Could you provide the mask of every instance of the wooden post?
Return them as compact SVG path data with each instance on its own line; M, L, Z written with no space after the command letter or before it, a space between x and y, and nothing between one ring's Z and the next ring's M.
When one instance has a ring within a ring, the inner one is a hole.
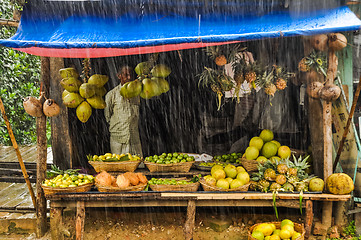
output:
M50 85L49 94L54 101L58 104L61 110L59 115L51 118L50 121L51 125L52 147L53 159L54 163L60 168L65 170L66 169L72 168L73 156L72 143L69 132L68 111L67 107L63 104L62 97L62 93L64 89L60 86L61 77L59 73L59 69L64 68L64 62L63 58L50 58Z
M85 205L84 201L78 201L77 204L76 221L76 240L83 240L84 227L85 217Z
M64 238L63 231L62 233L63 227L62 217L63 213L63 208L59 207L51 207L50 210L50 223L51 239L58 240L63 240Z
M184 233L185 231L185 239L188 240L192 240L193 238L193 234L195 222L195 217L196 207L195 202L194 200L190 200L188 201L187 210L187 218L185 224Z
M306 203L305 223L305 231L306 231L305 235L305 239L308 239L311 233L313 220L313 202L311 200L307 200Z
M37 177L36 182L37 196L36 194L37 204L36 212L37 218L37 225L36 234L38 238L42 237L46 233L47 229L47 220L46 215L47 209L47 205L43 190L41 186L46 177L47 159L47 147L46 124L46 116L44 115L36 119L37 139ZM49 82L50 75L49 74L49 58L43 57L41 59L41 73L42 81L41 79L42 92L46 93ZM40 100L42 104L45 100L44 96Z
M323 122L324 144L324 167L323 176L325 180L326 178L332 174L333 161L332 154L333 149L332 132L332 116L331 112L332 106L332 102L324 101L323 104ZM338 61L335 52L332 50L328 50L328 63L329 63L327 72L326 83L333 83L335 78L336 78ZM328 228L331 227L332 215L332 202L328 202L324 201L323 203L322 218L322 224Z

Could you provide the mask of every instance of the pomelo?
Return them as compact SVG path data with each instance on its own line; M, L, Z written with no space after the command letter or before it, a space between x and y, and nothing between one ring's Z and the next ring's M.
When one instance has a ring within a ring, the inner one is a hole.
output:
M243 168L245 167L239 166L236 167L237 173L244 172L245 172L247 171Z
M227 180L225 179L219 179L216 184L217 187L225 189L229 189L229 184Z
M274 135L272 131L268 129L263 129L265 130L262 130L259 136L263 141L265 143L270 141L273 140Z
M228 164L224 169L225 172L227 177L231 178L235 178L237 175L237 169L234 165L230 164Z
M248 184L250 180L249 174L246 172L241 172L237 174L237 179L241 181L242 183L242 185Z
M259 157L259 152L258 148L254 147L255 146L250 146L246 149L245 154L246 159L250 160L254 160L257 159L258 155Z
M275 143L271 142L266 142L262 148L261 153L264 157L268 158L272 158L271 157L276 155L277 153L277 145Z
M260 156L255 160L261 163L263 163L267 161L268 159L267 158L263 156Z
M260 231L257 230L252 232L252 237L258 240L264 240L264 234Z
M314 178L310 180L309 185L309 190L312 192L322 192L324 188L324 181L320 178Z
M263 145L263 141L262 138L258 137L254 137L250 140L249 145L249 146L253 146L257 148L258 150L262 150L261 149Z
M281 145L281 143L275 140L270 141L274 143L278 146L277 147L278 149Z
M212 175L216 180L224 179L226 178L226 174L224 170L222 169L217 169L219 170L214 171Z
M289 147L287 146L281 146L278 148L278 152L277 152L279 157L282 159L286 159L290 157L291 155L291 151Z

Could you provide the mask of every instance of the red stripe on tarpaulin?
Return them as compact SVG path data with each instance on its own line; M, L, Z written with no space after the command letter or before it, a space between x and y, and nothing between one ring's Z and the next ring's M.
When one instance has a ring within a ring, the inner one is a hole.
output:
M14 48L17 50L30 54L47 57L75 58L94 58L109 57L129 55L149 54L150 53L163 52L179 50L199 48L210 46L214 46L228 44L238 43L241 41L232 41L230 42L224 42L202 43L192 43L172 44L155 46L151 46L131 48L71 48L67 49L45 48L36 47L24 48Z

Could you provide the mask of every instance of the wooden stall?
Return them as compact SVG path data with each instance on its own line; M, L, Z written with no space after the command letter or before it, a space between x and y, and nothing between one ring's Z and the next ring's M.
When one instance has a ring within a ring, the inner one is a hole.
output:
M50 118L52 138L52 148L54 163L62 170L82 167L92 174L97 174L88 162L87 155L100 155L109 152L109 137L102 109L93 109L92 116L89 121L79 122L75 110L63 104L60 69L73 68L85 76L89 70L92 74L115 75L118 65L130 62L135 65L160 54L161 61L168 63L174 74L169 98L159 97L157 101L143 100L143 131L142 140L145 156L167 152L190 152L197 151L200 145L196 135L200 133L203 125L202 118L198 116L210 109L219 114L227 91L213 90L203 94L204 90L198 88L199 74L210 64L224 73L224 68L215 66L213 60L204 57L215 53L205 52L202 48L242 45L246 46L243 50L237 49L251 62L250 48L255 51L260 59L270 65L275 75L279 69L273 61L280 59L297 70L300 59L309 55L315 47L312 43L313 35L322 34L326 39L326 46L336 36L336 41L340 39L333 32L358 29L361 24L358 18L345 6L336 1L331 1L325 11L311 9L312 13L323 14L311 19L301 18L294 5L283 4L264 9L253 6L251 10L263 15L268 22L259 23L253 18L231 18L235 25L255 25L264 26L272 20L276 21L270 30L261 37L253 37L264 30L256 27L239 34L239 28L229 27L236 37L228 39L229 33L223 32L215 36L212 31L202 38L191 35L189 42L168 41L170 37L160 45L156 43L158 39L147 39L149 32L137 34L145 39L138 39L134 46L128 46L126 40L115 42L107 24L114 28L121 16L127 18L132 14L123 14L127 10L133 10L138 14L144 14L136 6L126 6L117 12L117 8L107 3L86 2L88 7L99 4L116 17L105 20L103 27L94 35L99 39L107 35L111 38L103 41L91 39L85 43L80 39L74 46L64 40L58 45L50 41L40 45L29 40L31 46L10 46L32 54L41 55L42 89L44 98L40 101L51 98L60 106L60 114ZM187 216L184 229L185 239L192 239L196 208L205 206L222 207L233 206L262 207L273 207L275 194L247 191L230 191L202 191L181 193L165 191L144 191L103 193L98 189L80 193L75 192L44 194L43 187L46 175L47 144L46 139L46 116L37 117L38 140L37 185L37 235L42 236L46 231L46 200L50 200L50 231L53 239L63 239L61 230L63 209L68 207L76 208L76 239L83 239L84 223L86 208L103 207L119 207L182 206L187 207ZM341 50L347 45L343 42L344 46L340 49L330 48L323 50L327 56L327 66L322 87L332 85L333 95L311 97L311 94L303 95L307 104L309 134L292 135L300 138L307 138L312 145L315 169L316 174L325 179L333 173L332 102L340 96L340 90L334 83L339 65L336 50ZM322 222L327 228L331 226L333 202L346 202L352 198L349 194L330 194L321 192L315 193L304 193L301 207L306 209L305 223L306 239L310 234L313 221L313 203L322 202ZM89 17L81 4L69 3L60 6L56 0L48 6L57 7L67 10L74 4L74 17L69 18L67 12L61 23L70 20L76 27L84 21L88 31L94 23L92 12ZM149 180L153 177L193 177L199 174L206 175L210 173L193 169L182 172L152 172L143 168L136 171L145 175ZM292 208L300 208L300 190L298 193L276 193L277 205ZM301 85L305 86L319 81L322 77L311 80L307 76L303 83L300 76L291 80L295 90L300 91ZM209 6L201 1L194 1L200 4L197 8L202 14L208 14ZM312 28L298 32L296 25L309 21ZM275 10L287 11L287 18L280 22ZM33 4L25 12L27 17L38 14ZM331 24L329 32L316 28L321 24ZM114 78L104 87L108 92L115 86ZM250 85L252 91L266 90L266 83L260 87ZM211 107L209 96L215 97L219 100ZM249 9L240 7L242 16L246 16ZM148 12L159 9L150 2ZM334 14L340 14L347 19L335 20ZM166 108L177 104L178 113ZM301 19L300 23L287 22L290 18ZM175 120L183 119L170 127L169 120ZM86 19L76 17L80 12L86 15ZM192 8L187 5L184 11L192 13ZM103 10L96 9L96 14L103 16ZM200 15L192 19L203 23ZM225 10L221 5L211 11ZM114 44L112 47L104 47L104 42ZM174 22L170 21L167 26L168 32ZM235 15L234 10L228 9L231 17ZM163 13L165 6L161 4L159 12ZM182 15L182 10L175 8L176 13ZM270 100L277 93L268 93ZM325 23L320 16L331 19ZM299 44L300 48L290 49L295 44ZM58 26L59 19L54 19L54 25ZM162 24L157 26L164 35ZM131 18L130 24L138 22ZM36 25L34 18L29 23ZM154 41L148 45L145 40ZM119 37L119 32L115 32L114 36ZM220 24L223 31L226 25ZM231 47L225 48L231 53ZM46 5L40 7L45 11ZM66 35L65 27L62 37ZM39 23L44 24L45 18ZM63 26L69 27L69 22ZM209 106L203 107L203 102ZM146 134L147 130L153 134Z

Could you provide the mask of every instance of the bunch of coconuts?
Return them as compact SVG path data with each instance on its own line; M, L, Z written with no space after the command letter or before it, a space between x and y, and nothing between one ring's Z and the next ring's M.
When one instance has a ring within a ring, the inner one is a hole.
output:
M41 117L44 115L48 117L52 117L57 116L60 112L60 108L58 104L52 99L46 99L42 105L41 100L42 96L43 98L43 93L39 98L34 98L36 97L29 96L23 99L23 105L26 112L30 115L34 117Z
M315 71L308 72L308 76L307 93L313 98L320 98L326 101L334 101L340 96L341 92L341 88L333 83L328 82L325 84L322 82L320 82L320 79L324 79L323 75ZM347 39L343 34L339 33L332 33L327 35L325 34L316 35L310 38L310 43L312 47L316 50L321 51L326 51L330 50L335 51L339 51L347 46Z
M169 89L169 83L165 78L171 73L171 69L167 66L163 64L158 64L153 67L153 62L149 61L147 62L141 62L135 67L135 71L138 75L138 79L127 83L122 86L120 93L124 98L132 98L138 96L138 95L144 99L149 99L153 97L161 95L162 93L166 93Z
M60 83L64 90L62 94L62 99L65 106L69 108L76 108L76 114L79 120L84 123L88 121L92 113L92 108L97 109L103 109L107 106L103 98L107 91L104 86L107 82L109 78L105 75L95 74L90 77L87 82L83 82L79 80L79 75L75 68L66 68L58 70L62 78Z

